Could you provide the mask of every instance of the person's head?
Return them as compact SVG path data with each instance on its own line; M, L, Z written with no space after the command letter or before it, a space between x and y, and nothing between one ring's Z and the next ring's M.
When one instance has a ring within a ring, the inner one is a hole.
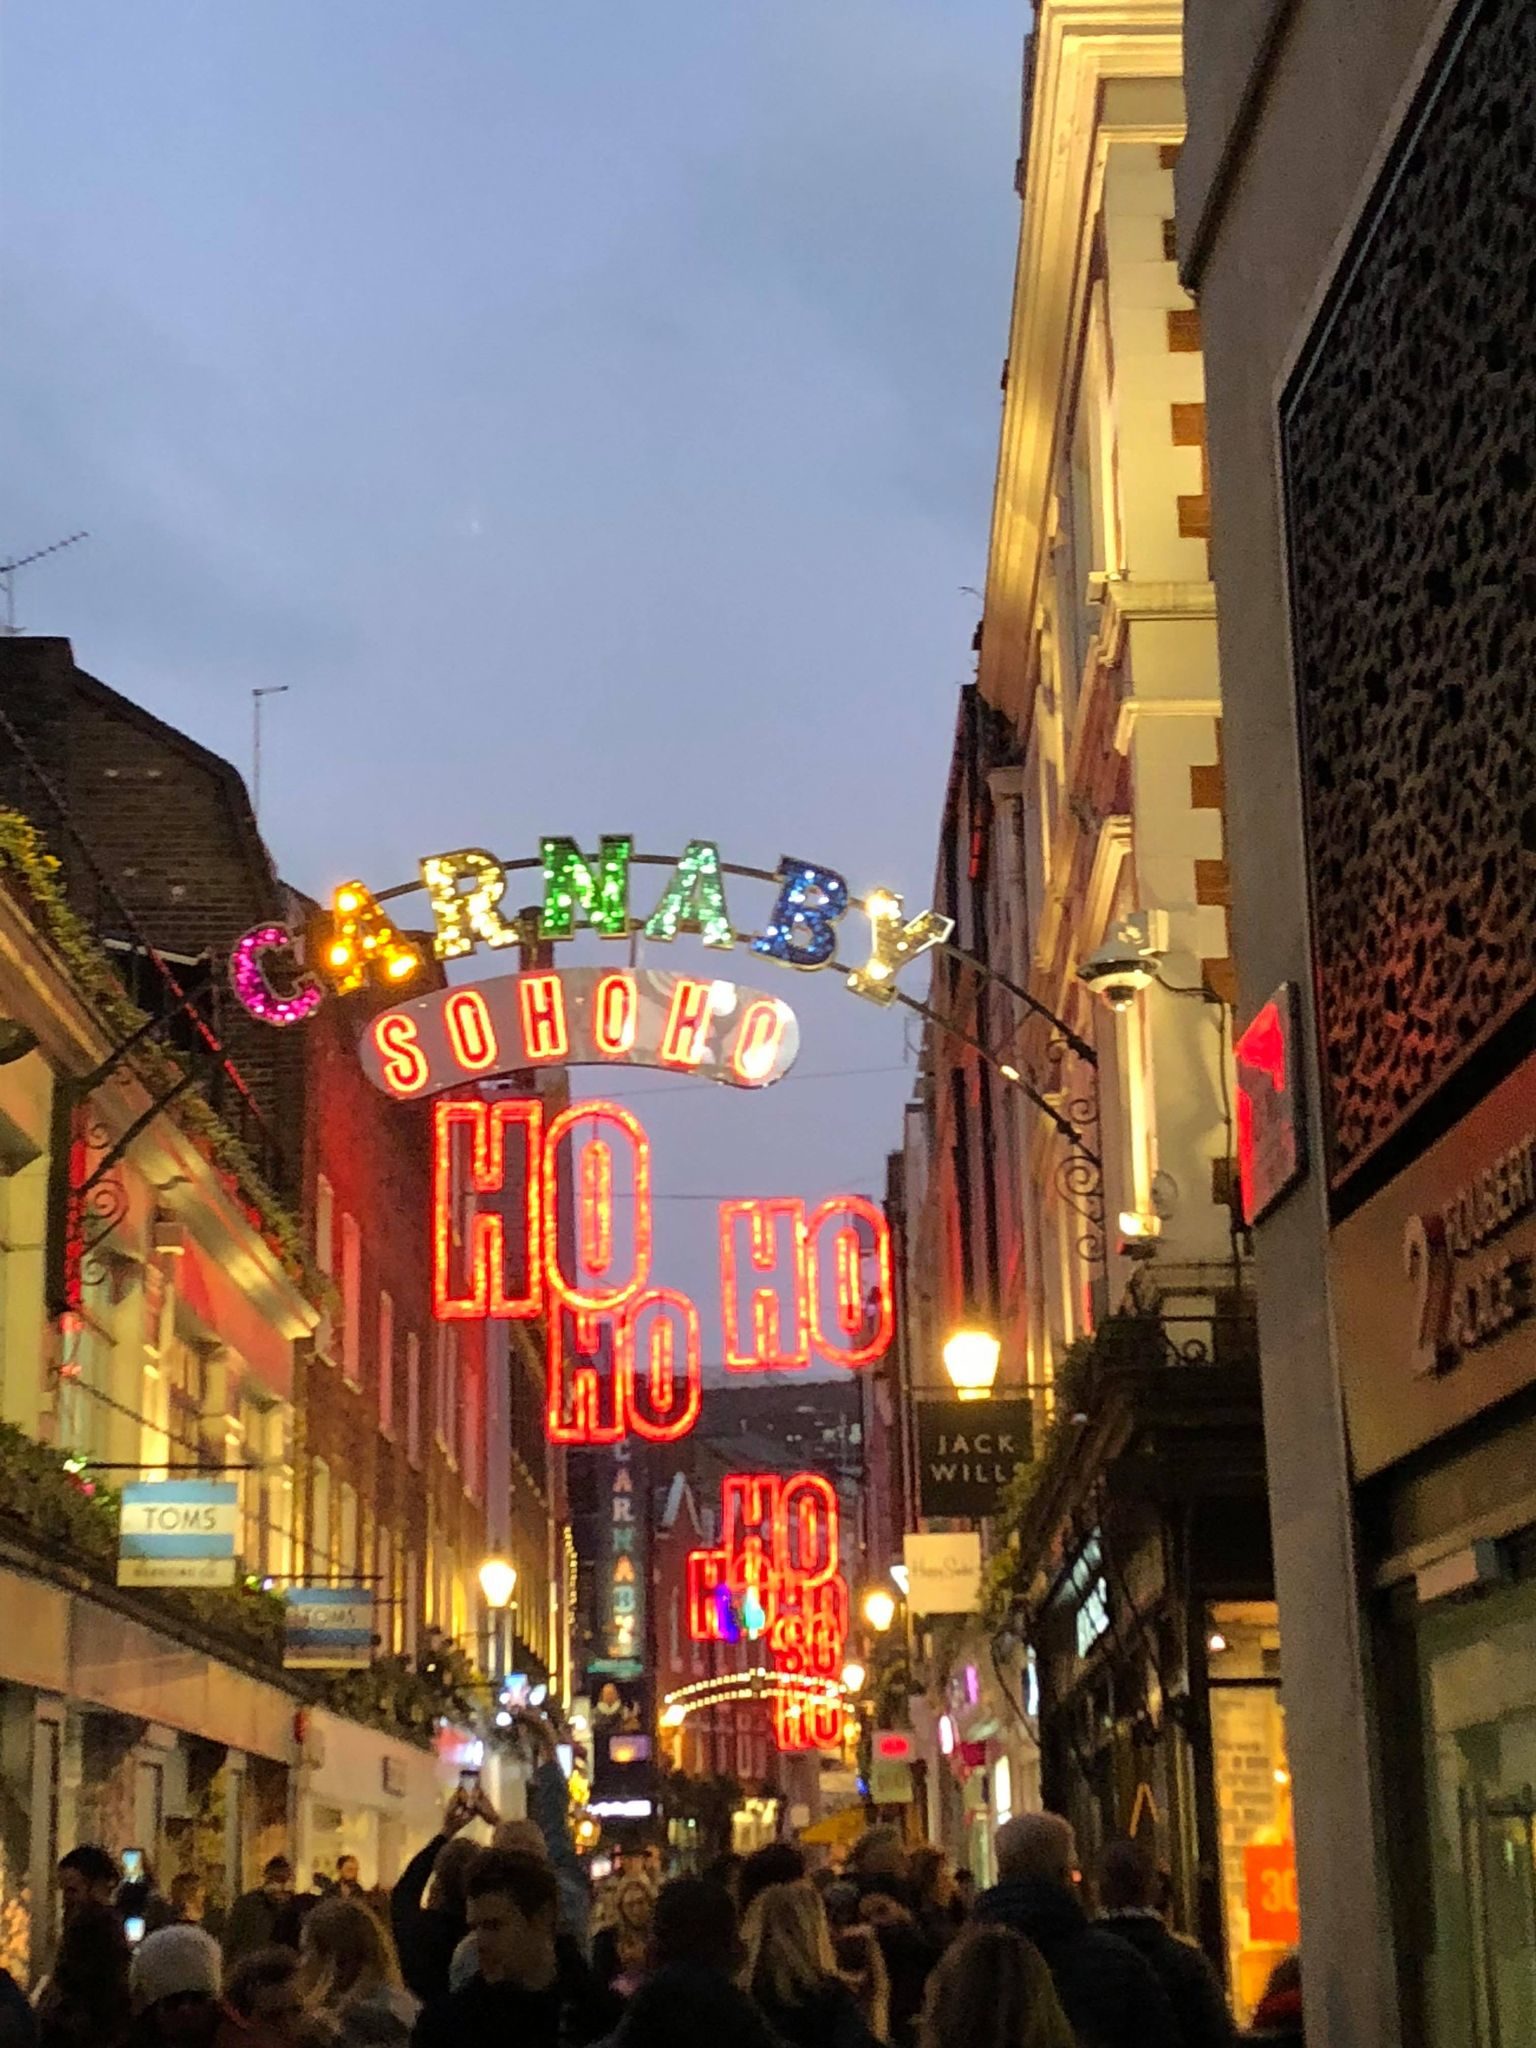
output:
M867 1830L855 1846L852 1859L856 1876L861 1882L905 1879L908 1869L908 1855L901 1830L893 1824L877 1824Z
M456 1836L445 1844L436 1859L433 1868L430 1902L435 1911L462 1918L465 1912L467 1880L476 1861L484 1852L481 1847L461 1836Z
M803 1853L791 1843L774 1841L747 1855L742 1865L737 1888L737 1908L744 1918L755 1899L769 1887L793 1884L805 1876L805 1859Z
M60 1993L89 2006L120 2012L126 1994L131 1953L120 1915L110 1906L87 1898L65 1918L53 1979Z
M1105 1846L1099 1865L1099 1898L1101 1906L1107 1912L1148 1909L1156 1906L1159 1888L1156 1861L1151 1852L1130 1839L1118 1839Z
M334 1895L320 1902L304 1921L300 1945L304 1993L311 2002L339 2012L354 1999L365 1998L383 1986L399 1989L402 1981L393 1942L378 1919L359 1901Z
M337 1859L336 1876L338 1886L347 1889L360 1888L360 1863L356 1855L344 1854Z
M956 1900L960 1907L967 1911L974 1905L977 1889L975 1874L967 1867L962 1866L954 1873L954 1885Z
M815 1888L802 1880L766 1886L754 1899L742 1922L742 1938L746 1956L744 1982L754 1996L791 2006L802 2003L836 1973L836 1961L825 1911Z
M823 1894L823 1901L829 1924L834 1931L857 1924L860 1918L860 1903L857 1887L847 1880L837 1879L827 1886Z
M487 1850L480 1853L469 1871L466 1890L468 1925L477 1945L480 1974L488 1982L526 1983L536 1988L546 1981L553 1964L558 1902L556 1877L548 1861L514 1852Z
M148 1936L134 1953L129 1977L133 2008L145 2021L149 2037L169 2044L206 2032L208 2018L220 1995L221 1961L218 1947L202 1929L191 1926L168 1926Z
M122 1873L115 1858L105 1849L93 1844L83 1844L69 1851L58 1863L58 1879L62 1909L65 1920L85 1905L112 1906L122 1879Z
M620 1962L629 1970L644 1964L649 1951L657 1894L648 1873L642 1877L621 1879L614 1902L614 1931Z
M744 1858L734 1852L728 1852L713 1860L704 1873L705 1879L724 1892L734 1901L738 1892Z
M262 1889L275 1904L291 1896L294 1885L294 1872L292 1864L284 1857L278 1856L270 1859L264 1867L262 1877Z
M225 1985L225 2004L241 2019L287 2039L296 2039L299 2033L304 2010L299 1984L300 1961L293 1950L279 1946L256 1950L236 1964Z
M657 1969L672 1963L687 1963L733 1972L739 1960L736 1909L730 1893L717 1883L705 1878L679 1877L664 1884L657 1895L652 1932L651 1960Z
M954 1897L954 1879L948 1859L943 1850L935 1845L925 1843L912 1851L910 1857L910 1878L919 1904L947 1909Z
M1073 2048L1074 2037L1060 2005L1049 1970L1035 1946L1009 1928L988 1926L969 1930L958 1937L930 1976L920 2035L920 2048Z
M1070 1823L1060 1816L1043 1811L1016 1816L997 1831L995 1846L999 1876L1006 1880L1038 1880L1069 1888L1072 1884L1076 1860L1075 1838Z
M197 1923L203 1921L206 1905L206 1887L201 1876L197 1872L183 1871L177 1873L170 1882L169 1903L174 1917L182 1922Z
M549 1852L543 1834L536 1822L527 1818L518 1818L499 1822L493 1829L490 1846L499 1851L531 1855L548 1862Z
M1299 1997L1302 1985L1301 1958L1299 1952L1293 1951L1284 1956L1275 1964L1265 1985L1264 2000L1279 1998Z

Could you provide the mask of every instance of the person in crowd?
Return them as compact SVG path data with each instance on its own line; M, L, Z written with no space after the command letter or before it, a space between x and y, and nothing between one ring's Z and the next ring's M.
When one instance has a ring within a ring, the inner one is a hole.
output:
M0 1966L0 2048L38 2048L38 2022L37 2015L22 1988L8 1970Z
M180 1871L172 1879L167 1903L169 1916L166 1924L182 1924L201 1925L205 1921L207 1901L206 1884L198 1873L191 1871Z
M57 1871L62 1917L65 1922L81 1907L88 1904L113 1907L122 1882L122 1872L115 1858L105 1849L93 1844L82 1844L71 1850L60 1860Z
M129 2019L129 1979L131 1952L121 1919L111 1903L82 1897L66 1912L53 1973L39 1994L37 2017L39 2048L116 2048L127 2039Z
M703 1872L704 1878L726 1894L735 1906L737 1901L744 1858L734 1851L728 1851L713 1860Z
M626 1999L638 1988L649 1955L657 1892L645 1875L621 1880L604 1923L593 1937L592 1970L598 1987Z
M609 2015L596 1999L590 1973L572 1944L562 1948L557 1940L558 1890L555 1874L546 1858L490 1848L477 1854L467 1874L465 1899L468 1923L478 1950L478 1973L461 1989L440 1996L424 2008L414 2031L415 2048L562 2048L593 2040L604 2031Z
M320 2030L309 2024L299 1986L300 1960L292 1949L276 1946L252 1952L238 1963L226 1978L220 2024L212 2048L320 2048Z
M339 1890L320 1902L305 1922L300 1947L300 1992L307 2010L330 2017L343 2048L403 2048L409 2040L420 2005L405 1991L393 1941L360 1897L344 1897Z
M1280 1960L1273 1969L1245 2039L1250 2043L1271 2043L1277 2048L1304 2048L1301 1962L1299 1954L1292 1952Z
M930 1981L920 2033L920 2048L1078 2048L1079 2042L1097 2045L1098 2035L1074 2035L1046 1963L1036 1946L1008 1927L982 1926L963 1932L950 1947Z
M555 1871L559 1895L561 1931L575 1942L584 1956L589 1950L592 1933L592 1896L586 1870L575 1850L569 1823L569 1792L566 1776L559 1763L557 1732L547 1718L532 1710L523 1710L517 1717L517 1725L529 1739L536 1761L526 1788L527 1815L542 1843L542 1852ZM502 1841L493 1833L493 1846L519 1846ZM655 1889L656 1877L648 1866L645 1874ZM518 1823L500 1823L504 1828Z
M658 1893L652 1937L651 1972L629 2003L604 2048L756 2048L781 2048L756 2005L735 1980L742 1960L734 1902L725 1887L711 1878L683 1877L667 1882Z
M1232 2048L1236 2033L1217 1974L1198 1947L1175 1936L1168 1928L1157 1902L1161 1887L1155 1858L1134 1841L1122 1840L1109 1844L1101 1857L1099 1879L1100 1923L1136 1948L1156 1973L1172 2007L1184 2048Z
M394 1887L390 1902L391 1926L406 1987L426 2006L440 2003L448 1996L454 1953L469 1931L465 1889L470 1869L480 1851L461 1831L480 1813L481 1801L457 1791L447 1806L442 1830L411 1860Z
M865 2019L855 1994L841 1978L823 1905L813 1886L801 1880L767 1886L756 1895L741 1924L745 1959L741 1980L775 2033L792 2048L874 2048L875 2037Z
M1075 1891L1076 1849L1071 1824L1053 1813L1031 1813L1015 1817L998 1830L995 1845L1000 1881L977 1900L977 1921L1003 1925L1029 1938L1045 1959L1068 2019L1081 2037L1099 2048L1178 2048L1179 2035L1168 1998L1149 1963L1116 1933L1090 1923Z
M977 1886L974 1873L967 1867L962 1867L956 1871L954 1879L954 1899L951 1913L957 1926L966 1924L974 1911L977 1895Z
M912 1850L909 1859L909 1881L912 1889L914 1915L920 1929L941 1950L952 1938L956 1922L954 1918L955 1880L949 1861L942 1848L926 1843Z
M868 1828L855 1845L850 1860L848 1875L862 1894L874 1890L908 1905L912 1903L909 1856L901 1830L893 1824L881 1823Z
M888 1984L890 2040L900 2048L910 2048L921 2014L928 1977L942 1950L942 1944L918 1924L908 1851L900 1829L887 1823L870 1827L855 1846L849 1870L858 1895L860 1922L873 1929L880 1946Z
M245 1955L273 1945L278 1938L279 1920L293 1897L294 1868L285 1856L274 1856L265 1864L260 1886L236 1898L230 1909L223 1936L223 1952L226 1967L231 1967Z
M805 1854L791 1842L772 1842L750 1853L743 1861L738 1880L736 1899L738 1912L743 1922L755 1899L770 1886L792 1884L806 1877Z
M360 1863L356 1855L348 1853L337 1858L334 1894L344 1899L361 1899L364 1895L364 1888L361 1882Z
M190 1926L167 1926L147 1936L133 1953L129 1981L134 2020L129 2039L132 2048L210 2048L223 2018L220 2000L221 1960L219 1947L203 1929Z

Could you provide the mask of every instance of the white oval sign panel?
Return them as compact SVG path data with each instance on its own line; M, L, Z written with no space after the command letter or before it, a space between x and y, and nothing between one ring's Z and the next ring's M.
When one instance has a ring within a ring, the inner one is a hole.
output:
M793 1064L799 1049L799 1023L786 1001L729 981L639 969L586 967L535 970L434 992L378 1014L365 1028L359 1044L360 1063L375 1086L394 1099L417 1099L475 1080L551 1066L638 1066L694 1074L741 1088L760 1088L780 1079Z

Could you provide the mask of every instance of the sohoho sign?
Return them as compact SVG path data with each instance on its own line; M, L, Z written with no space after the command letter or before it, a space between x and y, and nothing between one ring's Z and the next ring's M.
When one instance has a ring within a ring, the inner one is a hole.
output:
M1032 1455L1032 1411L1028 1398L990 1399L984 1401L924 1400L917 1405L920 1511L924 1517L984 1517L998 1511L1003 1492Z

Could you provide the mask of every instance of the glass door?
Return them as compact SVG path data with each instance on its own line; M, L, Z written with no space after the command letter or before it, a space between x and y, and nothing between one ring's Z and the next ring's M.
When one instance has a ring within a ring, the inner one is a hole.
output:
M1464 1866L1470 1878L1473 1946L1476 1959L1473 1988L1480 2048L1510 2048L1536 2040L1536 1801L1528 1784L1512 1794L1490 1795L1481 1783L1463 1789Z

